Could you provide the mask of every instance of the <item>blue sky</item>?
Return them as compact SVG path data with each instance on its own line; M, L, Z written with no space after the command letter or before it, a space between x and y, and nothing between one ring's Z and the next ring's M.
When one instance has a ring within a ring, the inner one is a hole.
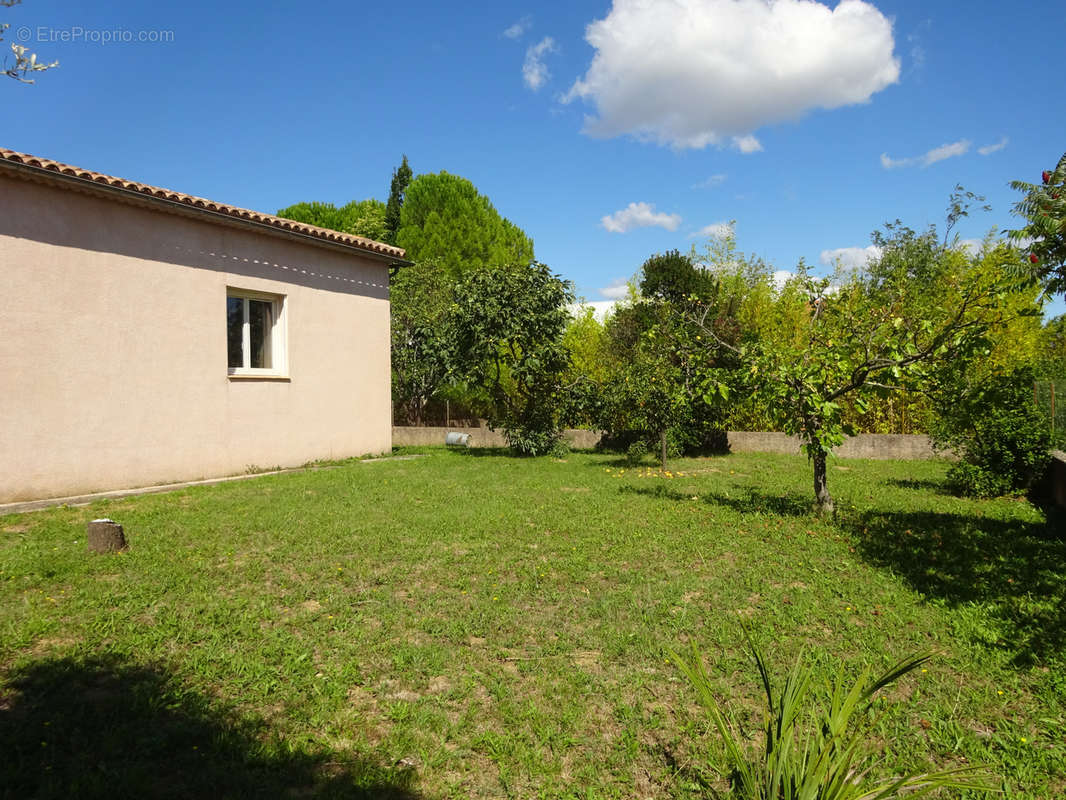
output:
M144 2L24 0L21 6L0 10L0 22L11 23L4 42L24 42L60 68L40 75L35 86L3 85L6 123L1 146L266 212L303 200L386 199L391 172L405 152L416 173L446 171L467 177L534 240L537 257L574 282L587 300L603 300L653 252L701 244L706 228L735 219L738 245L786 271L802 257L822 269L832 253L856 259L873 229L896 217L914 228L942 222L948 195L957 183L987 196L994 210L965 220L958 233L972 239L1013 226L1011 179L1035 179L1066 150L1066 99L1056 75L1053 39L1066 23L1063 2L848 2L820 4L805 0L572 0L566 3L382 3ZM1066 311L1060 298L1050 311Z

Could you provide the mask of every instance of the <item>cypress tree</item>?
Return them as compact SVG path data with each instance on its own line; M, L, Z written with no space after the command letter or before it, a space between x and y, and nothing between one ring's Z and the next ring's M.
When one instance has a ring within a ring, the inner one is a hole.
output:
M393 171L389 198L386 206L385 219L385 239L387 243L395 245L397 232L400 226L401 212L407 187L412 179L413 175L407 157L404 153L401 165Z

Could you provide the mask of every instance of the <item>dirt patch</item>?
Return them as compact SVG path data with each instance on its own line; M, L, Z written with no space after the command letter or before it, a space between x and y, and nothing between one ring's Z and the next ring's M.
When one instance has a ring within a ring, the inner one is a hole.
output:
M15 534L28 532L33 526L28 523L22 523L20 524L8 525L3 528L4 533L11 533Z
M589 492L591 491L589 487L560 487L558 491L565 492Z
M321 604L316 600L311 599L304 602L300 604L300 608L305 611L312 612L318 612L321 608Z
M350 703L357 708L361 710L376 710L378 705L375 697L372 693L368 692L360 686L353 686L349 688L347 696Z
M34 642L30 649L30 653L35 656L40 656L53 653L56 651L69 649L79 643L79 639L71 637L42 637Z
M135 620L141 625L148 627L153 627L157 624L155 613L154 611L145 611L135 616Z
M426 690L428 694L440 694L452 691L453 685L447 676L436 676L431 679Z
M571 660L574 665L588 672L600 672L600 664L602 657L602 652L594 650L583 650L573 652Z
M717 557L712 563L716 565L721 564L732 567L736 565L738 561L737 556L728 550Z
M881 693L889 702L896 703L909 701L912 697L916 687L911 683L901 681L887 688Z

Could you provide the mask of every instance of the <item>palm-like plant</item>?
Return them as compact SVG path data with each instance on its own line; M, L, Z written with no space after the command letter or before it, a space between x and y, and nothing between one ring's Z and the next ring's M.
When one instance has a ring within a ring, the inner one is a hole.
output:
M916 655L902 660L874 679L868 666L848 689L843 668L829 690L829 706L816 709L807 726L803 726L811 694L812 672L799 657L779 692L775 692L766 662L749 635L748 639L765 692L765 743L760 753L745 747L735 725L730 724L714 696L708 675L694 643L689 661L671 653L672 659L692 684L724 741L731 771L733 795L744 800L890 800L894 798L918 798L944 788L990 791L988 776L978 774L973 766L935 772L878 779L869 775L873 754L866 745L863 726L857 721L868 710L877 692L927 661L932 654Z

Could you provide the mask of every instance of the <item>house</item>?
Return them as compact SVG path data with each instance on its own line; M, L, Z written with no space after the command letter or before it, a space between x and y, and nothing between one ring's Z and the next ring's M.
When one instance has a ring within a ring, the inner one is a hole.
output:
M407 263L400 248L86 170L0 148L0 503L237 474L250 470L387 451L391 448L389 269Z

